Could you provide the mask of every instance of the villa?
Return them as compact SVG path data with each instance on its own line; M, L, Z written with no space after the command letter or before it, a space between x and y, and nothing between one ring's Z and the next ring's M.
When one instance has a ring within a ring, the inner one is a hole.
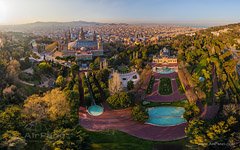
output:
M155 72L159 72L163 74L167 73L176 72L178 71L177 58L175 55L171 55L171 51L166 48L163 48L158 55L153 56L153 61L152 65L154 73Z

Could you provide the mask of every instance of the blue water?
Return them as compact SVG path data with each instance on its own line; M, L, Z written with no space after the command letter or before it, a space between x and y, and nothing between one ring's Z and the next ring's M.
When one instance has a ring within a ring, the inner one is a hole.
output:
M183 114L185 111L185 109L181 107L153 107L155 108L149 108L148 110L149 118L146 122L154 125L163 126L173 126L184 123L187 121L183 118Z
M102 114L103 112L103 107L97 105L93 105L88 108L88 113L93 116L98 116Z
M157 69L157 73L164 74L170 74L176 71L172 70L174 69L168 68L163 68L161 69Z

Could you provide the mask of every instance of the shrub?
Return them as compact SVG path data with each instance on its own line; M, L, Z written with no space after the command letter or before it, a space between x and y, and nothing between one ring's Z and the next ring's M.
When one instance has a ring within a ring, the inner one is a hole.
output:
M144 107L140 105L137 105L133 107L132 110L132 116L133 120L141 122L145 122L148 118L148 113L147 113L145 108Z
M42 71L42 72L47 74L52 73L52 70L51 65L46 62L41 62L38 66L38 69L39 67L40 71Z
M188 105L185 109L184 116L185 119L189 121L191 119L199 115L200 111L200 109L198 108L199 107L194 104L192 104Z
M152 76L150 80L149 85L148 85L146 93L148 94L152 93L153 86L155 81L155 78Z
M127 82L127 88L128 90L132 90L134 87L134 82L131 80Z
M60 87L64 87L66 82L65 78L61 75L59 76L58 77L55 82L56 82L56 85Z
M116 109L121 108L126 108L130 106L132 102L129 95L125 92L119 92L121 93L117 93L111 96L107 99L107 101L110 105L111 107Z
M1 149L10 149L8 150L12 149L14 150L14 149L18 150L17 149L21 150L19 149L24 149L24 148L27 144L23 136L21 136L21 134L17 131L16 131L11 130L7 131L3 134L1 139L0 140L1 143L0 146Z
M55 149L87 149L89 148L90 140L87 134L80 129L80 127L77 127L73 129L66 128L68 129L63 128L57 129L54 130L50 136L47 136L45 140L45 144L50 148Z
M87 94L89 91L87 87L84 87L84 94Z

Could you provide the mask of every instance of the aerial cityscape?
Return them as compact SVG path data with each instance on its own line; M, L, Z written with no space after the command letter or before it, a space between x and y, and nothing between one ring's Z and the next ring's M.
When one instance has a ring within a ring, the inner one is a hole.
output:
M190 0L140 0L136 1L126 0L30 0L0 0L0 150L167 150L240 150L240 17L240 1L234 0L209 0L196 1Z

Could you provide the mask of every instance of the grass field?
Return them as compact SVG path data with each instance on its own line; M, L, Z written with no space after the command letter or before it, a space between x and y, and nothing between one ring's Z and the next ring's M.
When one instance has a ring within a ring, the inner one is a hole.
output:
M154 150L152 149L161 150L187 150L186 143L187 145L187 140L185 139L175 141L167 142L159 142L149 141L137 138L122 132L113 130L109 130L109 131L100 132L96 132L86 131L89 136L91 140L91 145L90 149L93 150ZM33 142L29 142L27 148L26 146L26 150L28 150L37 149L35 150L41 149L45 146L43 141L31 141Z
M95 150L150 150L154 149L163 150L185 150L186 148L185 146L187 142L186 139L179 140L170 142L156 142L144 140L137 138L122 132L118 131L114 131L110 130L112 131L98 132L88 132L92 141L91 148Z

